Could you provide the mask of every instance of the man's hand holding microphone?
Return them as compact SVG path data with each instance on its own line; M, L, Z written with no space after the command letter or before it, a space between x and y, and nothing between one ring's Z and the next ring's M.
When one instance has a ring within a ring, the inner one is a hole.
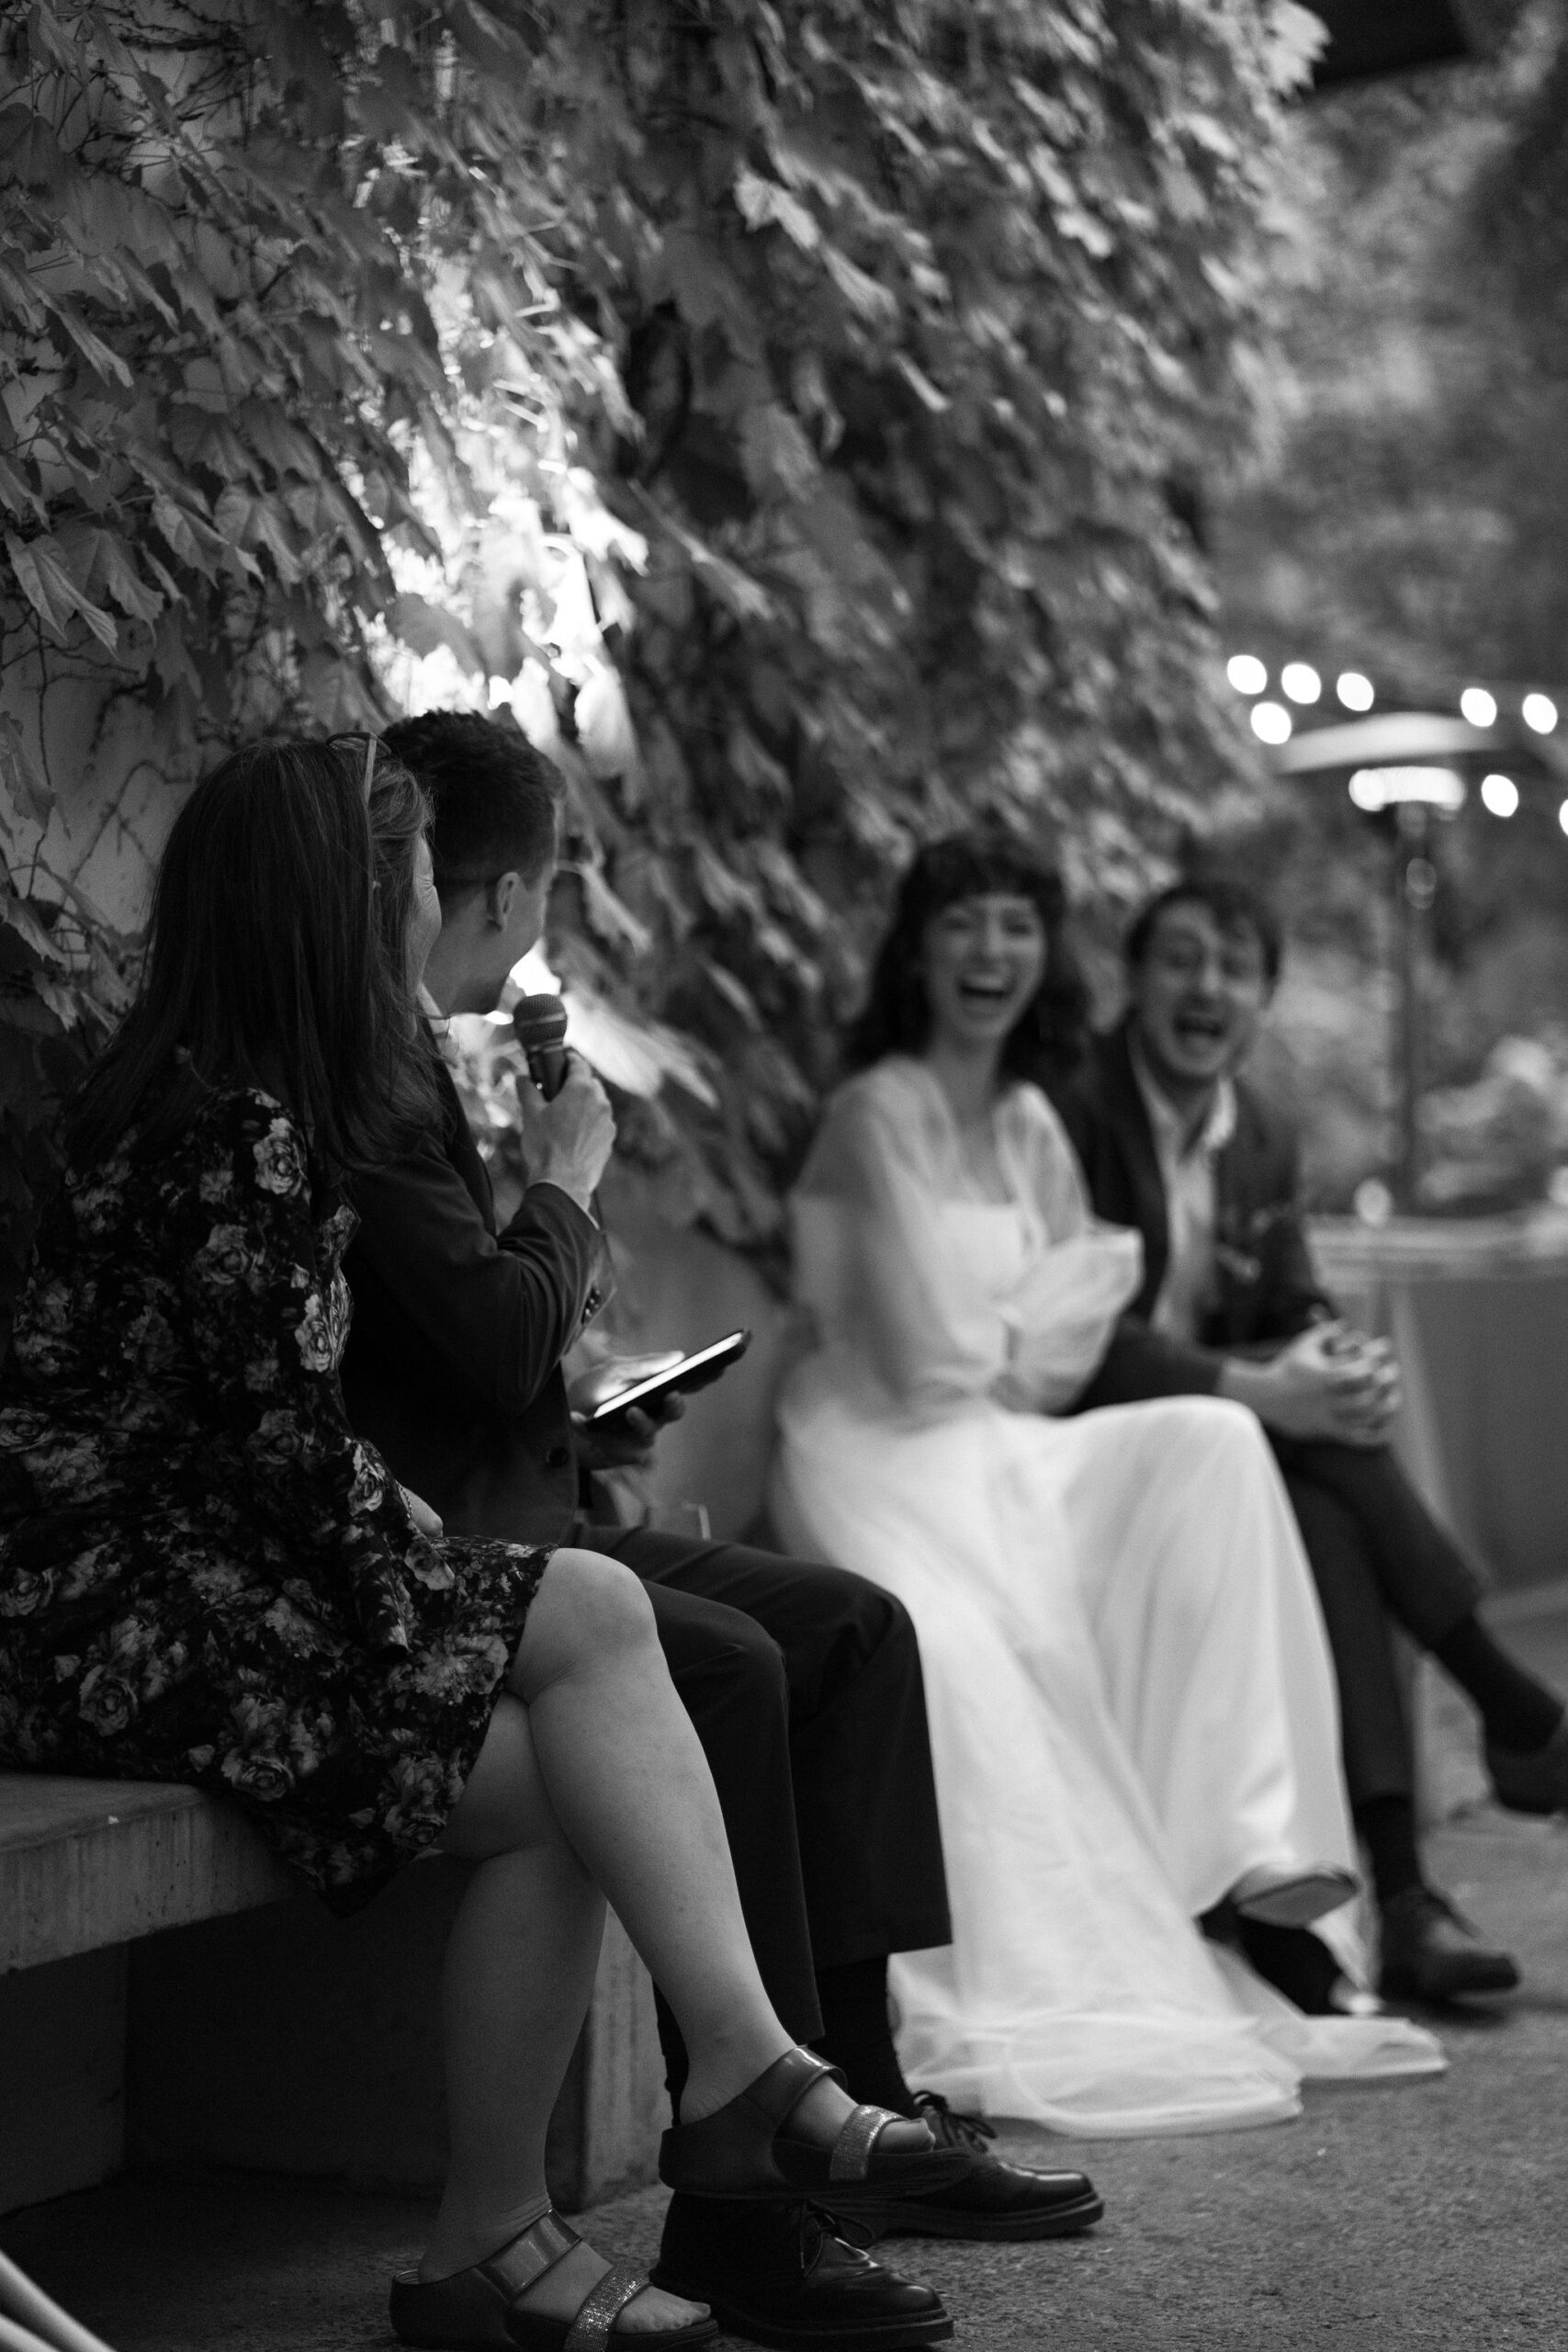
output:
M586 1061L566 1045L567 1010L558 996L540 994L522 997L513 1011L513 1031L528 1062L528 1080L518 1080L516 1091L520 1134L529 1182L555 1184L600 1223L594 1194L614 1147L615 1125L613 1109L602 1085ZM574 1412L579 1465L589 1471L647 1466L660 1426L681 1418L685 1400L671 1391L649 1411L636 1407L592 1425Z
M615 1129L613 1109L599 1080L580 1055L566 1046L566 1009L558 996L535 995L521 997L513 1013L513 1031L527 1060L530 1084L519 1080L516 1090L521 1140L529 1182L555 1183L590 1215L595 1215L594 1194L614 1147Z

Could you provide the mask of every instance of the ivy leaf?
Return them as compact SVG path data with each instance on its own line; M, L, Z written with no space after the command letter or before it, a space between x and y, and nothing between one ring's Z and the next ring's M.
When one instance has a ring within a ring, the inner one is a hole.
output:
M75 583L68 569L54 551L54 543L39 539L24 543L13 532L6 532L5 542L18 587L56 641L64 642L71 619L78 615L94 635L111 653L118 650L118 629L112 616L90 601Z
M47 823L54 805L54 796L28 751L20 722L12 712L0 711L0 772L15 806L41 824Z
M582 888L585 913L592 928L600 937L637 956L646 953L652 944L652 934L615 893L595 864L586 863L571 866Z
M52 297L44 296L45 305L57 325L95 372L107 380L117 380L129 389L134 382L129 364L115 352L79 317L72 305Z
M39 972L31 976L34 993L66 1030L72 1029L81 1017L83 1007L80 992L75 987Z
M0 886L0 922L23 940L41 961L57 966L68 966L70 957L28 901L7 886Z
M394 634L415 653L425 658L443 646L454 655L462 669L470 675L484 675L486 664L471 632L457 616L412 591L396 595L388 610L387 620Z
M96 534L95 564L107 593L127 616L151 624L164 609L164 597L151 591L139 578L128 549L118 538L106 529Z
M14 106L0 113L0 164L4 164L6 175L24 187L56 193L65 174L65 164L54 130L42 113Z
M806 205L785 189L748 169L738 175L734 188L736 201L748 226L754 231L772 224L780 227L803 252L814 252L821 243L821 232L817 220Z
M42 497L32 490L4 457L0 455L0 495L9 511L18 515L30 514L42 523L47 517L48 509Z

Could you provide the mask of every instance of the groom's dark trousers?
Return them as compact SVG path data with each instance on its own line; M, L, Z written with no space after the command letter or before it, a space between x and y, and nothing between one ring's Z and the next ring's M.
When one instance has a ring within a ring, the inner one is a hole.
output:
M350 1421L381 1451L395 1476L439 1511L450 1533L597 1549L620 1558L646 1586L671 1677L699 1736L717 1787L750 1938L769 1995L789 2031L808 2041L822 2031L814 1972L951 1939L918 1644L903 1606L862 1577L739 1544L710 1543L602 1521L582 1507L560 1362L610 1283L604 1238L592 1219L554 1185L530 1185L512 1223L497 1232L491 1185L446 1068L435 1063L444 1124L400 1160L355 1182L360 1227L344 1263L355 1307L342 1377Z
M1075 1409L1216 1387L1225 1353L1268 1354L1335 1308L1315 1278L1300 1213L1296 1136L1281 1112L1238 1080L1235 1132L1216 1159L1215 1298L1199 1346L1187 1346L1147 1327L1164 1279L1169 1245L1167 1208L1154 1137L1135 1079L1125 1025L1092 1042L1085 1069L1055 1096L1083 1165L1096 1212L1111 1222L1138 1228L1145 1241L1144 1287ZM1414 1753L1390 1635L1390 1619L1431 1650L1473 1611L1483 1584L1451 1536L1432 1517L1391 1451L1269 1433L1312 1568L1337 1672L1347 1787L1355 1808L1379 1797L1413 1795Z

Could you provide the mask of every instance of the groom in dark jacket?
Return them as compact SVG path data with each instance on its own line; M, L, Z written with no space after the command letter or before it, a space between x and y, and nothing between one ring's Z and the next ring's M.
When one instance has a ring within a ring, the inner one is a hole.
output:
M1222 1393L1251 1407L1266 1425L1290 1493L1317 1586L1338 1679L1347 1783L1381 1910L1383 1990L1428 1999L1510 1988L1518 1974L1507 1954L1491 1950L1423 1879L1416 1848L1412 1744L1390 1638L1391 1619L1436 1657L1475 1701L1486 1726L1488 1760L1502 1801L1545 1812L1568 1800L1562 1703L1500 1650L1474 1614L1482 1579L1413 1489L1385 1440L1398 1400L1398 1374L1387 1347L1348 1329L1316 1278L1299 1209L1297 1140L1290 1120L1241 1076L1278 976L1281 942L1270 910L1239 880L1216 876L1180 882L1156 898L1134 922L1125 945L1130 1010L1118 1028L1091 1043L1086 1069L1056 1096L1100 1216L1144 1236L1144 1287L1077 1408L1186 1391ZM1267 1973L1292 1971L1291 1952L1255 1952Z
M455 1533L582 1546L617 1556L646 1584L671 1674L707 1752L727 1823L748 1927L769 1993L788 2029L843 2067L853 2097L918 2115L889 2041L886 1965L890 1952L947 1942L950 1931L918 1645L898 1601L857 1576L744 1546L618 1525L584 1509L584 1474L647 1458L656 1425L638 1412L592 1430L571 1410L560 1364L613 1280L592 1192L614 1128L607 1099L586 1065L570 1056L567 1081L549 1102L524 1080L517 1106L529 1182L517 1212L498 1233L489 1179L444 1060L434 1064L445 1122L405 1159L355 1183L360 1227L344 1263L355 1306L343 1378L349 1417ZM444 929L425 969L434 1054L443 1015L491 1011L512 969L540 936L555 865L558 777L520 733L475 715L434 714L396 725L385 740L428 792ZM798 2267L794 2225L769 2239L767 2216L677 2196L666 2234L684 2282L734 2307L729 2263L743 2271L750 2311L786 2342L897 2319L896 2279L885 2292L847 2247ZM975 2152L965 2178L897 2222L904 2233L1035 2236L1085 2225L1100 2210L1082 2175L1031 2173ZM672 2099L678 2101L687 2063L672 2017L660 2005ZM924 2100L933 2128L957 2130L938 2101Z

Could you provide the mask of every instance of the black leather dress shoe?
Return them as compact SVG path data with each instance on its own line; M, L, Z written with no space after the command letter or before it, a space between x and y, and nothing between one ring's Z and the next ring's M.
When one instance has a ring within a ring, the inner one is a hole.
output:
M1506 1951L1491 1949L1444 1897L1424 1885L1416 1885L1389 1899L1381 1908L1382 1952L1380 1988L1384 1996L1435 2002L1513 1990L1520 1981L1517 1965Z
M799 2352L891 2352L950 2340L953 2325L934 2290L904 2278L839 2235L833 2217L815 2202L782 2203L707 2198L679 2191L671 2197L652 2281L669 2291L707 2304L724 2330L762 2345Z
M855 2217L881 2237L915 2236L983 2241L1033 2240L1073 2234L1089 2228L1103 2216L1103 2201L1086 2175L1069 2170L1042 2171L1015 2165L990 2154L986 2143L995 2138L994 2127L982 2120L955 2113L941 2095L919 2090L914 2100L940 2145L966 2152L969 2168L958 2180L936 2189L891 2194L869 2208L863 2195L854 2207ZM833 2206L832 2186L819 2193L825 2205Z
M1488 1741L1485 1746L1486 1765L1498 1803L1508 1809L1541 1815L1568 1811L1568 1718L1566 1714L1554 1734L1540 1749L1524 1752L1506 1750Z

